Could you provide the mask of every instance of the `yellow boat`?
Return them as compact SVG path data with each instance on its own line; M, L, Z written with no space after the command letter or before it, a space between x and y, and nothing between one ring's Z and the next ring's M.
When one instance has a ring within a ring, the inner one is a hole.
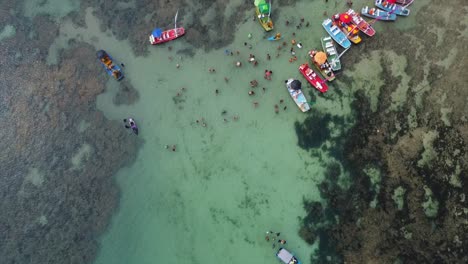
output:
M265 0L259 0L261 1L256 1L255 4L256 15L259 22L266 32L273 30L273 22L271 19L271 2L266 4Z

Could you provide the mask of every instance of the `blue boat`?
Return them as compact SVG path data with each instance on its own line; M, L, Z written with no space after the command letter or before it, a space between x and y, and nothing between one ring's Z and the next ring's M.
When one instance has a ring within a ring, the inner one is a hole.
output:
M375 6L379 8L392 14L394 14L402 16L407 16L410 14L410 10L402 6L396 4L392 4L384 0L375 0Z
M285 264L301 264L301 262L291 253L287 250L283 248L280 248L276 254L277 258L283 262Z
M113 77L117 80L119 81L123 79L125 77L124 76L120 67L116 64L114 62L113 58L103 50L99 50L96 54L101 64L108 74Z
M322 24L324 28L331 37L341 46L346 49L350 48L351 47L351 43L349 39L347 37L337 26L332 23L331 18L330 20L329 18L324 20Z
M396 14L387 12L379 9L377 8L370 8L367 6L366 6L361 9L361 14L368 17L384 21L395 21L397 17Z

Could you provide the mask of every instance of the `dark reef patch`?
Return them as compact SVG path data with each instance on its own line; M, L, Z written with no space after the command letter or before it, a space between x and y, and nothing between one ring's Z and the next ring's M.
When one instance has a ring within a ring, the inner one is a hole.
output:
M318 185L326 204L304 201L304 208L308 213L298 234L310 245L320 236L320 250L312 258L312 263L468 263L468 253L465 246L468 241L467 211L468 173L468 123L466 101L468 90L463 88L468 82L468 76L460 71L468 67L468 61L466 52L446 67L438 63L446 58L447 51L461 51L466 38L454 29L460 28L460 21L445 19L437 10L444 8L440 2L433 1L419 11L415 27L403 32L384 24L386 32L364 44L349 51L343 60L346 65L355 63L372 50L388 49L407 57L408 65L403 71L411 78L405 100L398 109L391 109L392 94L401 82L401 76L393 76L389 61L383 57L381 63L383 71L380 77L384 83L378 98L377 112L371 112L369 100L364 92L356 91L352 108L357 121L348 133L343 148L335 148L333 156L342 163L351 178L350 187L344 190L337 183L337 165L330 164L323 182ZM444 39L442 45L437 44L437 35L430 29L441 25L448 30L445 34L456 35L464 40ZM381 176L377 193L365 171L369 168L379 168ZM295 125L299 134L323 124L321 118ZM393 194L399 186L406 192L399 198L403 204L399 209ZM316 146L321 143L312 141L302 146ZM466 3L459 0L452 4L466 7ZM460 8L451 17L463 16ZM411 111L415 111L411 124L408 116ZM308 142L301 135L297 135L299 142ZM411 89L419 86L419 91ZM410 42L402 45L403 40Z
M49 67L45 62L48 50L58 33L58 26L49 16L37 16L32 20L14 15L9 8L15 8L7 1L0 4L2 23L13 24L17 30L13 37L2 40L0 51L1 64L0 77L0 97L2 101L0 112L2 132L0 163L2 167L0 191L0 234L0 263L67 263L76 264L91 263L96 256L99 236L105 230L118 203L118 188L112 176L123 166L128 165L133 161L141 141L126 131L120 122L107 120L102 113L96 110L96 96L104 91L107 76L95 59L95 50L89 45L77 42L61 54L58 65Z
M121 105L124 104L129 105L133 104L138 101L139 97L139 93L138 92L127 80L122 80L118 86L118 91L114 98L113 99L113 103L117 105Z
M321 146L326 140L330 138L330 130L328 126L330 122L339 122L340 118L333 116L329 114L322 114L314 112L305 119L303 123L295 122L295 127L296 133L298 137L298 145L305 150L309 150L313 148L317 148Z

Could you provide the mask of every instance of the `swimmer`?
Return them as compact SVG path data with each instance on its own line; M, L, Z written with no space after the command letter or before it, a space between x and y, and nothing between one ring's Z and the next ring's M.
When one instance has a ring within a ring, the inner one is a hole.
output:
M184 92L187 90L185 89L187 88L183 87L180 89Z
M237 61L236 63L236 67L241 67L242 65L240 61Z
M310 23L311 22L307 22L305 26L305 27L309 27Z
M249 96L251 96L255 95L255 92L251 90L248 92Z
M256 66L258 65L258 61L254 61L253 65Z
M287 108L287 106L284 106L283 110L286 110Z
M286 244L286 240L280 239L282 240L278 240L278 243L282 244Z
M300 41L297 45L297 47L301 49L303 46L301 42Z
M121 66L124 67L125 67L124 63L121 63Z
M267 60L270 60L271 59L270 54L267 54Z
M168 50L171 51L172 50L172 46L168 46Z
M283 99L280 99L279 103L280 102L281 105L284 101Z
M233 120L236 121L239 119L239 116L235 115L234 117L233 115Z
M224 110L220 113L223 115L227 114L227 110Z
M229 81L230 80L226 77L224 77L224 80L227 84Z
M265 93L266 92L266 88L264 87L262 87L263 92Z
M174 153L176 150L176 145L172 145L171 149Z
M180 68L180 64L176 64L176 68L179 69Z
M175 95L179 97L180 95L181 97L181 93L179 92Z
M215 91L216 96L217 95L219 94L219 90L217 88Z
M253 102L253 105L256 109L258 106L258 102Z
M285 25L288 26L290 22L287 20L286 19Z
M167 149L169 148L169 145L166 145L164 146L166 150Z

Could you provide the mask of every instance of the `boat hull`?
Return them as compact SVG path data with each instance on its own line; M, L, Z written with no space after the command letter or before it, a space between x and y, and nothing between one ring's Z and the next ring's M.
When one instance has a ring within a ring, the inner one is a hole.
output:
M390 13L402 16L407 16L410 14L410 10L402 6L395 4L391 4L383 0L375 0L375 6L381 9Z
M301 73L312 86L322 93L323 93L327 92L328 88L328 87L325 83L325 81L320 78L318 74L317 74L311 69L307 63L306 64L302 64L299 68L299 70Z
M116 64L115 64L113 59L107 52L103 50L99 50L96 54L99 61L108 74L114 78L119 81L123 79L125 77L124 76L120 67Z
M362 40L358 33L354 35L349 33L357 28L357 27L351 24L346 24L339 22L335 24L338 26L338 27L345 35L350 41L351 42L355 44L359 44Z
M359 30L368 36L372 37L373 36L374 36L376 32L374 28L358 14L352 9L350 9L346 12L351 18L351 23L356 26Z
M274 29L273 21L272 21L270 16L265 16L261 14L258 7L255 7L256 15L257 19L264 30L268 32Z
M176 39L183 36L185 33L185 29L182 27L178 28L176 28L164 31L162 33L160 37L158 37L152 34L149 36L149 40L152 45L156 45L165 43Z
M326 53L328 57L329 63L333 71L337 71L341 70L341 63L339 57L339 56L331 38L332 37L322 37L321 40L322 47L324 52Z
M305 96L302 91L303 90L296 90L292 89L290 85L290 84L295 80L291 78L287 80L286 81L286 87L291 97L295 103L302 112L306 112L310 110L310 107Z
M335 25L334 26L331 20L332 19L325 19L322 24L322 25L327 32L333 39L337 43L344 48L347 49L351 47L351 43L344 33Z
M361 9L361 14L364 16L372 18L383 21L395 21L397 18L396 14L391 13L375 8L370 8L367 6L366 6Z

